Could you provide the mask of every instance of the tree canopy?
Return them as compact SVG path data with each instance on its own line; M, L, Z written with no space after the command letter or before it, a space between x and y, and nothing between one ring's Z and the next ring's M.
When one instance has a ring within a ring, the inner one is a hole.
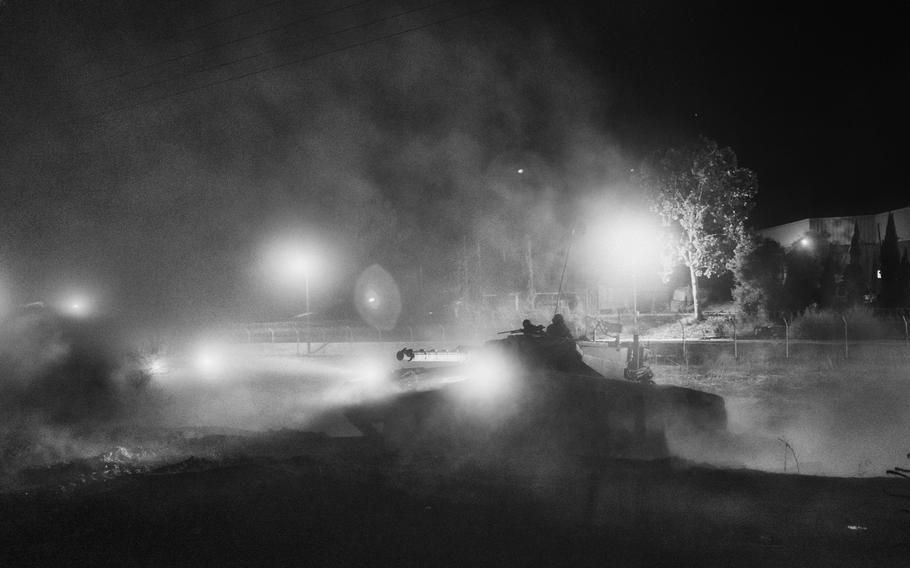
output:
M660 216L667 230L667 261L681 262L689 268L694 302L696 319L702 317L698 299L698 277L715 277L732 267L734 261L745 253L750 245L746 224L749 213L755 204L758 188L757 175L752 170L739 166L735 152L730 147L721 147L715 141L702 137L696 143L680 148L672 148L658 153L643 162L637 182L646 191L653 211Z

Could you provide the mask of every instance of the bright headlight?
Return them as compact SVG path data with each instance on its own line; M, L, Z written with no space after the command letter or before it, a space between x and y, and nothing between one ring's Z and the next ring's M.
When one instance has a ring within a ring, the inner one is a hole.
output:
M160 375L166 373L168 369L167 363L163 358L159 357L151 357L146 363L145 369L149 374L154 375Z
M485 400L497 399L508 395L514 388L517 371L514 363L501 353L488 352L473 355L467 363L464 391L468 397Z
M197 371L208 376L222 372L225 367L225 355L222 350L210 345L201 347L197 351L194 358L194 364Z

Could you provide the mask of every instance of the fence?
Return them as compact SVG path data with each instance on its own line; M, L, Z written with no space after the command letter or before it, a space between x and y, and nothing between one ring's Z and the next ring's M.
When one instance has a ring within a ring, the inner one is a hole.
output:
M801 317L794 322L786 316L780 317L781 324L754 326L741 326L733 316L722 317L709 335L686 337L686 328L680 324L680 339L650 341L652 352L658 357L690 363L722 358L746 361L798 360L824 362L831 364L841 360L905 362L910 359L910 316L900 310L852 321L850 315L830 314L823 318Z
M897 340L867 341L845 341L786 339L730 339L708 340L643 340L644 346L651 351L653 362L677 365L696 365L719 361L736 362L746 364L772 364L807 363L830 366L855 362L872 362L902 364L910 363L910 345L907 341Z
M338 324L309 326L290 322L271 322L231 326L229 334L234 341L250 343L340 343L396 341L455 341L478 335L478 331L462 326L435 324L406 325L387 330L365 326Z
M665 339L642 339L657 361L681 364L695 364L720 358L731 358L738 361L815 360L831 363L842 360L860 360L903 361L910 360L910 316L902 312L878 315L874 320L852 321L841 315L839 324L822 321L808 321L803 317L797 324L782 316L780 324L744 327L733 317L722 318L722 325L714 326L712 334L693 336L680 324L678 337ZM423 324L405 325L386 330L360 325L337 323L308 325L295 322L267 322L231 326L229 333L234 341L246 343L294 343L299 347L305 344L309 353L313 344L379 342L415 343L420 342L480 342L497 336L503 329L496 329L493 324L483 327L472 324ZM587 331L595 339L615 338L615 334L595 333L593 327Z

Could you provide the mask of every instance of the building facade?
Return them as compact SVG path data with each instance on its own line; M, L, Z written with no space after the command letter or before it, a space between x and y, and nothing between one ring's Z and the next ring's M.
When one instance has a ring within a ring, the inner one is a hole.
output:
M786 249L798 246L814 246L812 241L818 238L842 256L841 260L846 264L855 226L859 227L859 240L861 263L868 282L874 289L878 276L880 250L886 227L889 213L893 214L901 254L910 250L910 206L900 209L873 214L837 217L807 218L776 226L759 229L758 234L775 241Z

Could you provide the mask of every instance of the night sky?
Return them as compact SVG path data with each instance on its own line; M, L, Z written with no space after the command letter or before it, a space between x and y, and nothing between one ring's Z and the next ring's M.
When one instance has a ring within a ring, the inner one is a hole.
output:
M472 239L500 242L504 259L517 236L534 231L555 244L598 203L636 202L628 181L631 170L650 152L702 134L734 148L742 165L758 172L760 193L752 224L761 227L811 216L864 214L907 206L904 158L910 149L910 116L906 92L910 56L899 3L867 3L847 9L737 2L464 2L363 0L184 2L6 0L0 3L0 287L8 305L63 297L71 289L84 289L108 309L139 318L275 317L296 312L300 298L277 299L261 268L264 243L287 234L307 239L335 261L312 283L318 309L338 301L364 268L379 262L400 279L450 280L460 254Z

